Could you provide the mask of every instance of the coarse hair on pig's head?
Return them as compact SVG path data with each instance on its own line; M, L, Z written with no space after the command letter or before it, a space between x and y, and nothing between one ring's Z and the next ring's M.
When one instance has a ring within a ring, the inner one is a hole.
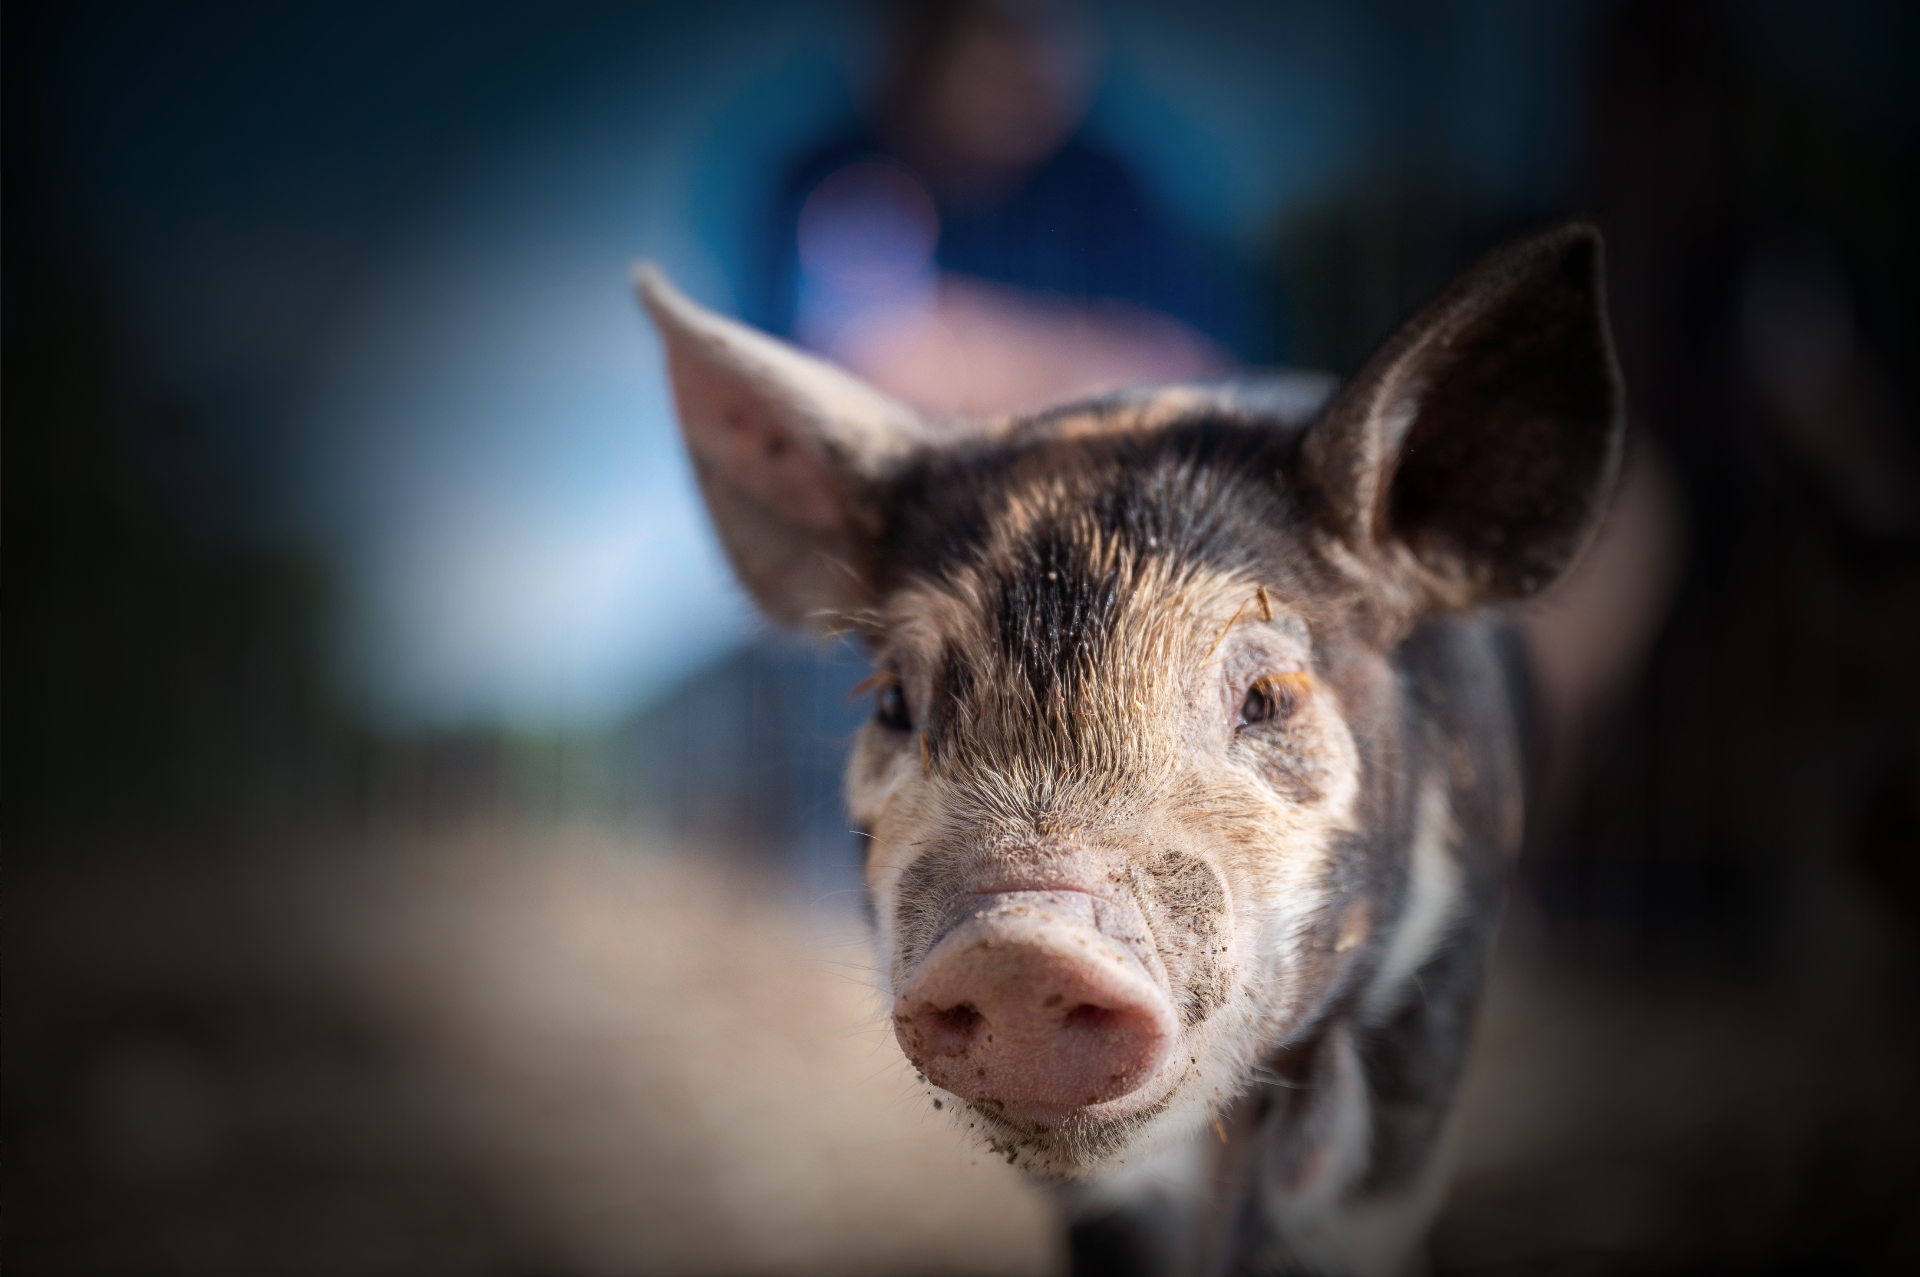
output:
M867 844L880 964L899 1042L935 1093L1007 1159L1050 1174L1079 1175L1201 1126L1253 1079L1265 1059L1362 994L1384 965L1415 803L1396 780L1399 694L1390 655L1422 616L1528 595L1562 574L1592 535L1619 460L1622 400L1603 308L1600 239L1589 226L1571 223L1494 252L1413 320L1323 406L1295 380L1144 389L965 431L937 428L835 368L694 305L645 267L637 285L662 334L685 439L722 540L742 581L770 617L798 628L862 635L873 653L876 714L855 742L846 793Z

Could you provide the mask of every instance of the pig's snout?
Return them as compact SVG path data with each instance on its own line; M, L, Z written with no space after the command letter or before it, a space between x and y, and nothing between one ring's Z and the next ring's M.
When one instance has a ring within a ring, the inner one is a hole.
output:
M1075 892L1020 893L987 897L928 953L900 992L893 1013L901 1048L931 1082L969 1101L995 1105L1007 1115L1038 1121L1058 1120L1071 1110L1112 1101L1137 1091L1168 1062L1180 1028L1171 1000L1127 947L1095 926L1092 900Z

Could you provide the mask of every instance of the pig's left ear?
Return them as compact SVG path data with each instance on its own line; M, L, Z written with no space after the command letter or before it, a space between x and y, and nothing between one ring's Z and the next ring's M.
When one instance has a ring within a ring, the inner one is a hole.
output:
M635 270L635 286L662 335L681 426L706 502L736 572L764 611L783 624L823 631L838 629L840 617L868 606L873 553L879 533L880 486L889 472L922 438L920 423L910 411L838 369L777 340L701 308L674 289L655 268L643 264Z
M1323 526L1358 559L1357 566L1413 612L1526 596L1556 579L1582 552L1600 519L1618 467L1623 437L1623 394L1605 311L1601 238L1595 227L1573 222L1495 250L1398 332L1336 397L1302 442L1302 479Z

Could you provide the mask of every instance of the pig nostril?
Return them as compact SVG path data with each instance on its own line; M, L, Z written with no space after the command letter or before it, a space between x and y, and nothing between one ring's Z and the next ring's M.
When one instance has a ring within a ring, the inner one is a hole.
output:
M1179 1034L1174 1007L1130 951L1049 896L1032 902L1027 894L1013 893L990 918L979 909L932 949L895 996L894 1028L901 1047L930 1083L970 1102L1021 1112L1026 1120L1105 1103L1131 1094L1159 1075Z
M973 1048L986 1019L971 1003L962 1003L944 1010L926 1009L913 1018L913 1036L919 1047L936 1055L949 1056L967 1053Z
M974 1029L985 1018L970 1004L962 1003L945 1011L937 1012L930 1017L943 1032L962 1038L971 1036Z
M1069 1029L1098 1030L1114 1028L1127 1018L1122 1012L1084 1002L1067 1013L1064 1023Z

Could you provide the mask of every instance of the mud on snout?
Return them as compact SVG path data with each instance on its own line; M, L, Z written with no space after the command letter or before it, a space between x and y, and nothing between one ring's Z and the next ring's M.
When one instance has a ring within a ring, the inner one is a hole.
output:
M986 1126L991 1144L1015 1161L1023 1149L1034 1168L1068 1174L1089 1168L1165 1108L1193 1063L1185 1044L1193 1029L1225 998L1231 962L1226 892L1218 873L1201 858L1186 853L1121 857L1067 845L925 855L904 874L896 915L899 946L893 1023L901 1048L930 1083L962 1099Z

